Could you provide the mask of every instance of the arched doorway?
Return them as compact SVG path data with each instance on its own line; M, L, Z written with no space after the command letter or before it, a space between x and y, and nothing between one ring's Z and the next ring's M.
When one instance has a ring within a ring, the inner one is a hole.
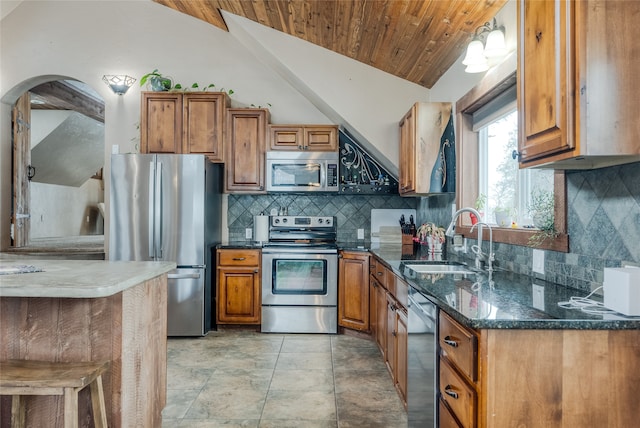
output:
M102 179L102 169L104 162L104 99L89 86L76 80L67 78L48 79L44 76L36 85L29 85L14 105L12 115L12 138L14 143L12 181L12 223L11 250L16 252L61 255L83 255L104 256L104 216L100 209L104 201L104 187Z

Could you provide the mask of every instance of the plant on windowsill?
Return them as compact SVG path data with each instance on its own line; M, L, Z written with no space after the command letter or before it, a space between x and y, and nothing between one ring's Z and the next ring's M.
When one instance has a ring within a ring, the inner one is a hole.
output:
M529 239L528 243L533 246L538 246L548 239L555 239L558 235L555 229L554 204L554 196L553 192L537 189L533 189L531 202L529 210L534 226L539 230Z
M482 218L484 216L484 212L483 211L487 201L487 197L484 193L480 193L476 199L474 207L478 211ZM472 225L474 225L479 221L482 219L477 219L476 217L473 213L469 213L471 220Z

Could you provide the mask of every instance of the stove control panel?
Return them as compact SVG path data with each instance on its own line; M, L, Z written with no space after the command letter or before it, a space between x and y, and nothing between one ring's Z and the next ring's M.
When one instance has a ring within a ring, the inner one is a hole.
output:
M271 216L271 220L270 222L272 227L290 227L311 228L326 227L330 228L334 226L335 222L335 218L331 216Z

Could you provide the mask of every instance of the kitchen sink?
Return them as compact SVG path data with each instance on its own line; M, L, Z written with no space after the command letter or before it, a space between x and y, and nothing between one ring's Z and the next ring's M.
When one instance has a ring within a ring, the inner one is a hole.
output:
M465 266L466 265L458 264L444 263L440 264L436 263L420 264L414 264L408 263L403 266L417 273L442 274L463 274L472 273L473 271Z

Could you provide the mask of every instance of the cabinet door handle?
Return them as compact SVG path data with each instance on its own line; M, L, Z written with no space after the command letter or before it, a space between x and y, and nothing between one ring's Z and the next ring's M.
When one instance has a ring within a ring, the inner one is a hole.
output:
M239 257L237 258L233 258L234 261L243 261L247 258L243 257Z
M301 150L303 150L303 146L302 145L298 145L298 149Z
M255 273L259 273L259 269L255 269L254 272Z
M451 385L447 385L445 388L444 392L449 396L455 399L457 399L459 398L459 394L453 390L452 389Z
M513 150L512 153L512 159L520 161L521 159L521 155L517 150Z
M392 335L395 337L397 336L396 331L392 331Z
M458 346L458 342L452 339L449 335L444 338L444 342L448 345L452 347L457 348Z
M377 272L378 277L379 276L382 276L383 274L383 272Z

